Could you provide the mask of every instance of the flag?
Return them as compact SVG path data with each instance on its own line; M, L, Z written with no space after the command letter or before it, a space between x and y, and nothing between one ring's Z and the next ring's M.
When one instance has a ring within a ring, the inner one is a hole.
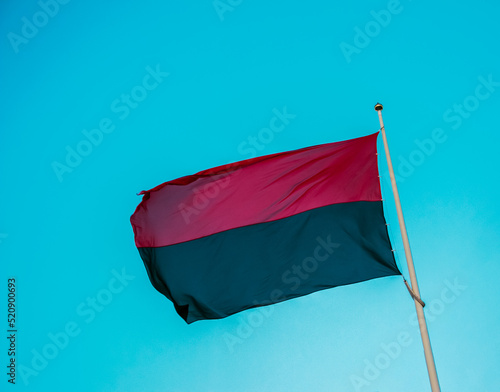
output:
M355 139L309 147L250 159L206 170L170 181L142 193L143 198L131 218L136 244L152 285L172 302L178 314L188 323L204 319L219 319L250 308L276 303L325 289L364 281L375 278L400 274L392 252L383 211L376 151L377 133Z

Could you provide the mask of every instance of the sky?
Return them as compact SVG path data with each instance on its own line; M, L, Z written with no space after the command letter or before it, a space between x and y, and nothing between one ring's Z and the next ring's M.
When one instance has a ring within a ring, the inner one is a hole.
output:
M500 314L497 307L500 267L500 208L497 200L500 86L500 58L498 54L498 1L391 1L324 2L221 0L190 3L167 1L94 1L44 0L0 3L0 232L2 333L0 390L39 391L261 392L304 391L327 392L420 392L430 390L414 305L400 277L388 277L323 291L268 307L245 311L221 320L200 321L188 326L176 313L172 304L152 287L135 245L129 218L142 198L136 193L172 179L247 158L359 137L379 131L375 102L384 103L384 119L425 312L442 391L494 391L500 383ZM382 143L379 136L379 166L385 213L398 267L409 278ZM277 110L294 116L280 133L263 134ZM15 379L5 371L14 357ZM9 281L14 305L9 312Z

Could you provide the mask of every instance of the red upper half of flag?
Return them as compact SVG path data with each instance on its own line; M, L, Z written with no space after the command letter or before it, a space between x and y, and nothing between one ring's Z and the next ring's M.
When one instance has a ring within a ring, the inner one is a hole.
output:
M159 247L185 242L235 228L281 219L316 208L334 204L361 201L381 201L381 195L376 153L377 133L350 140L314 146L301 149L254 158L214 168L166 182L150 190L141 192L144 196L131 218L137 247Z

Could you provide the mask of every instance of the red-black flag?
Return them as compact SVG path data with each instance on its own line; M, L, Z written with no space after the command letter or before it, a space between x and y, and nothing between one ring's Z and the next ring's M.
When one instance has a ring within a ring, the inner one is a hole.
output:
M141 192L144 196L131 218L136 243L153 286L173 302L177 313L188 323L203 319L219 319L250 308L279 302L325 289L380 277L400 274L394 259L383 213L376 152L377 133L365 137L264 156L214 168L166 182L150 190Z

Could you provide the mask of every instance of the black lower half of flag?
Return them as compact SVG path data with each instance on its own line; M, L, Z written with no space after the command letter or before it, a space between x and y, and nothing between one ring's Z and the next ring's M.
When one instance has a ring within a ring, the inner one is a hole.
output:
M154 287L172 301L178 314L188 323L203 319L220 319L249 308L267 305L302 296L321 290L387 276L400 274L395 262L389 239L381 201L358 201L330 205L303 212L281 219L231 229L193 240L162 247L140 247L139 251Z

